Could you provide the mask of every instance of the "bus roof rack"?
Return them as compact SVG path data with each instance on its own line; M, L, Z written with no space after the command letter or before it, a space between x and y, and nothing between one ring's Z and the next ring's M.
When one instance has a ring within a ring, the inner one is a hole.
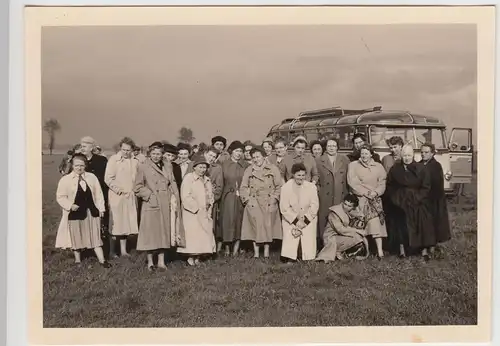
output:
M361 114L366 113L379 111L383 110L381 106L376 106L371 108L361 109L345 109L339 106L329 108L316 110L306 111L299 113L298 117L284 119L281 123L291 122L290 127L292 127L297 121L314 119L327 118L333 116L339 116L341 117L349 115Z
M339 106L323 109L307 111L301 112L298 117L301 118L312 118L328 116L334 115L341 116L366 113L368 112L381 111L383 107L379 106L370 108L360 109L345 109Z

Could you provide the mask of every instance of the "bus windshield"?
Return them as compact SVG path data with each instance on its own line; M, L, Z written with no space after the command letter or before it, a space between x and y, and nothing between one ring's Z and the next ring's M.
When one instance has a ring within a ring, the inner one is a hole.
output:
M435 145L436 149L443 149L447 148L443 129L437 128L424 128L400 127L370 126L370 135L371 143L374 148L389 148L387 141L394 136L398 136L402 138L405 143L409 143L413 145L415 149L420 149L421 145L427 142Z

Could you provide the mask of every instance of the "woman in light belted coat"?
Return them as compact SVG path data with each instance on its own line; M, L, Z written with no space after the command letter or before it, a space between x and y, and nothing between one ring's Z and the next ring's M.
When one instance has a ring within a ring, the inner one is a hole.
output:
M291 173L294 177L282 186L280 201L280 208L283 218L283 238L281 256L289 260L288 261L297 259L299 243L302 251L302 260L314 260L316 256L317 246L316 238L317 218L319 203L316 184L306 181L306 166L302 163L296 163L292 166Z
M366 219L366 233L374 239L377 247L377 256L379 260L384 257L382 245L382 238L387 237L386 219L381 198L385 191L387 174L381 163L377 162L373 159L374 152L370 146L365 145L360 148L360 158L354 161L349 164L347 177L349 186L351 190L359 199L359 208Z
M184 235L179 225L180 221L180 198L178 188L173 175L171 164L162 159L163 153L163 144L160 142L155 142L150 147L150 156L144 163L140 165L136 177L134 191L143 201L141 213L141 220L137 245L137 251L147 251L148 270L154 271L153 258L153 254L158 251L158 268L166 269L164 250L174 246L184 246L185 242ZM178 220L172 220L172 215L179 215Z
M188 173L185 177L182 184L181 189L183 224L186 238L186 245L177 249L178 252L189 256L187 262L191 266L199 264L199 259L202 255L213 254L216 250L215 238L213 232L213 227L212 210L214 202L214 198L212 188L212 183L209 177L205 174L208 168L209 164L201 158L197 158L193 164L194 172Z
M269 244L275 239L282 239L282 234L281 221L279 211L279 206L280 190L283 183L279 169L265 160L265 151L260 147L256 147L251 150L251 155L253 164L246 169L241 183L240 194L241 199L245 207L243 215L242 231L241 240L249 240L254 242L254 257L259 258L259 244L264 244L264 258L269 258Z
M106 167L105 176L105 183L109 186L108 196L110 211L110 232L113 237L118 237L120 241L120 256L130 256L127 251L127 236L138 234L138 225L137 202L136 197L133 192L139 161L132 156L132 149L136 144L129 138L125 137L120 142L120 152L111 156ZM110 239L110 253L115 254L114 244L114 239Z

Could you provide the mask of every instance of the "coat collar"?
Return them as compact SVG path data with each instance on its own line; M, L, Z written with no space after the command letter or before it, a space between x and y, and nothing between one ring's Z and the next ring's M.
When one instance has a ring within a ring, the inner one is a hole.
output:
M69 174L69 175L72 180L78 179L78 173L77 175L74 171ZM84 181L87 177L87 172L84 172L81 176Z
M173 161L179 165L189 165L192 161L188 159L188 160L182 163L177 159L178 160Z
M252 176L262 180L263 177L267 175L272 174L272 170L269 163L265 162L264 163L261 169L257 170L254 168L253 164L251 165L252 169Z
M329 210L338 216L344 225L348 225L349 223L349 216L347 212L345 212L342 206L342 204L337 204L339 205L335 205L329 208Z
M240 159L241 160L235 161L231 158L233 157L229 157L225 162L238 164L240 166L244 168L245 168L247 163L245 159L244 161L244 158Z
M210 182L210 178L206 175L202 176L200 176L194 172L190 173L193 175L193 179L195 182L199 180L200 180L204 183Z
M429 160L427 161L426 162L422 160L421 163L422 161L423 165L433 164L434 162L438 162L437 161L434 156Z
M319 159L323 166L327 169L333 174L337 172L338 170L338 162L339 155L338 152L335 156L335 158L333 168L330 161L329 156L327 153L324 153Z
M117 161L124 161L125 159L122 154L120 150L116 155ZM137 160L138 162L138 158L133 155L131 155L129 159L133 160Z
M151 159L152 158L148 158L146 162L148 163L150 167L151 167L155 170L163 175L163 176L167 178L168 177L167 174L166 167L169 163L168 161L164 160L163 161L163 168L161 171L159 168Z
M372 158L369 162L365 164L365 163L360 160L362 159L359 159L357 160L360 165L366 168L371 167L377 166L377 162Z

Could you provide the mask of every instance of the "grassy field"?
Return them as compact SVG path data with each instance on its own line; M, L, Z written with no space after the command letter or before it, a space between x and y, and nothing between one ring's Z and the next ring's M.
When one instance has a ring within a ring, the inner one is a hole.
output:
M444 253L427 263L416 257L403 260L390 256L381 261L371 258L361 262L351 261L329 263L303 263L287 266L280 263L276 250L268 261L253 259L250 253L234 259L221 258L203 263L200 267L192 268L179 261L170 262L168 271L148 273L145 263L145 255L132 251L132 258L112 260L112 269L101 268L93 256L85 259L81 267L74 266L71 252L54 249L56 231L61 214L55 199L56 184L59 178L57 169L61 156L43 156L43 249L44 327L254 327L277 326L355 326L408 325L469 325L477 323L477 259L476 236L477 230L476 185L468 186L460 204L450 204L453 239L443 245Z

